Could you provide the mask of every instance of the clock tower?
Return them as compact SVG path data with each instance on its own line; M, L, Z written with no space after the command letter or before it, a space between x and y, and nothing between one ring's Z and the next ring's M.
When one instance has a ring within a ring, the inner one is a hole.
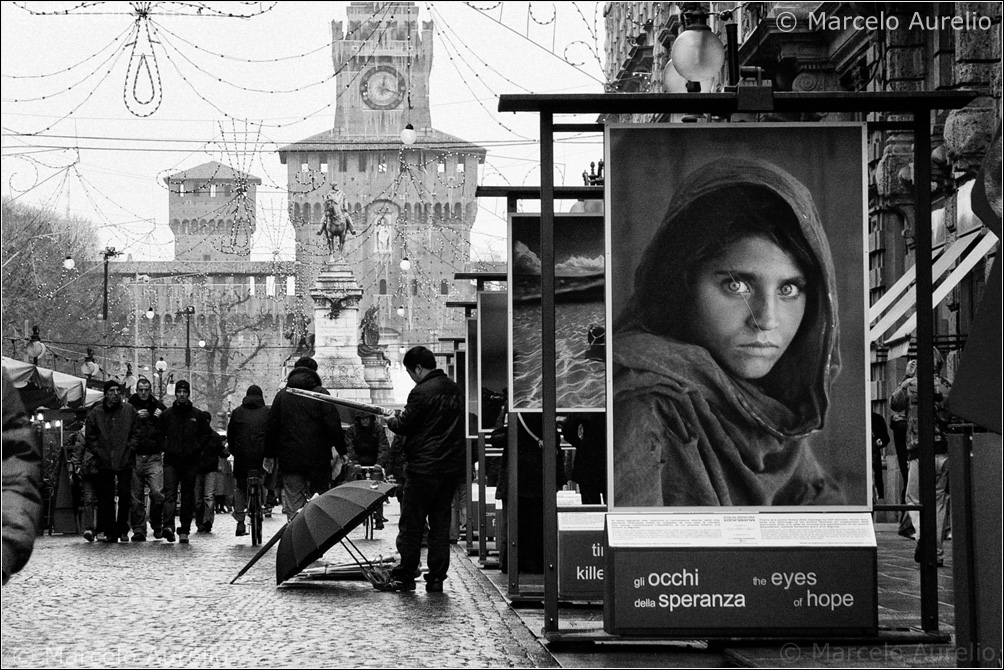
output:
M454 273L468 269L470 233L477 212L476 191L479 165L484 163L486 149L432 128L429 87L433 50L433 23L419 23L417 5L411 2L352 2L347 9L347 22L331 21L336 107L333 129L279 149L280 160L287 166L288 213L296 234L297 296L304 316L314 318L309 293L329 253L323 235L319 234L326 199L336 186L351 215L354 233L347 236L342 255L364 293L358 309L361 315L375 305L381 345L388 345L387 355L397 360L400 348L421 344L436 351L439 337L463 336L463 313L445 306L447 300L468 300L474 291L467 283L454 282ZM405 146L399 136L408 123L416 129L417 143Z

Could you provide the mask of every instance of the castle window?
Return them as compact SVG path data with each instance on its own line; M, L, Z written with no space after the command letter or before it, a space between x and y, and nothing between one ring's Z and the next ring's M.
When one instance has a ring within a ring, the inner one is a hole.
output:
M418 294L418 283L417 279L412 279L410 283L411 295L416 297Z
M364 153L358 153L358 172L365 172L367 168L367 155Z
M339 171L344 173L348 171L348 155L345 151L338 154L339 164Z
M249 296L255 296L256 290L256 278L250 275L249 280L248 290Z
M462 157L458 157L456 165L456 172L459 174L463 174L465 171L465 164Z
M286 278L286 296L295 296L296 292L296 283L294 275L288 275Z
M449 283L447 279L441 279L440 293L443 295L449 295Z
M446 159L445 155L440 155L438 159L437 170L440 175L445 174L446 168Z
M217 186L214 182L214 184L210 184L209 197L213 198L217 197Z
M309 171L309 165L306 157L301 158L300 165L300 173L304 173Z
M379 173L386 173L388 168L387 160L385 155L381 154L379 158L378 169L377 167Z
M379 284L379 295L387 295L387 279L380 279Z
M266 295L271 297L276 295L276 278L274 275L266 276L266 282L265 291Z
M184 196L186 192L185 187L185 183L183 182L178 182L178 193L180 196Z
M328 160L326 156L320 159L320 172L327 175L328 169Z

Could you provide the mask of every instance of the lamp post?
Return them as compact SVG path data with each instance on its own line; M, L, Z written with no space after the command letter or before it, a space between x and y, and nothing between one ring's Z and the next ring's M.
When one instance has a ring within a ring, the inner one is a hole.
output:
M103 307L102 318L106 323L108 319L108 293L109 271L109 259L122 254L113 247L108 246L105 250L101 252L104 260L104 286Z
M162 402L165 392L164 374L166 371L168 366L163 357L160 357L154 366L156 370L156 375L158 379L158 396Z
M32 328L32 332L26 350L27 355L32 359L32 364L37 366L39 358L46 352L47 348L41 341L39 333L39 327L35 324Z
M93 349L88 348L84 361L80 367L80 372L85 376L88 381L96 374L100 371L100 366L94 362L94 358Z
M191 353L190 330L190 322L191 316L195 314L195 310L194 306L187 306L178 313L184 315L186 319L186 368L190 379L191 376Z

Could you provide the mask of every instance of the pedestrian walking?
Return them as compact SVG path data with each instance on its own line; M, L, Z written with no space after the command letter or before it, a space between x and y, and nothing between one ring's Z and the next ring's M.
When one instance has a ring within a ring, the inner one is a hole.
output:
M136 381L136 391L127 402L137 410L138 420L138 436L136 450L136 463L133 471L131 516L132 542L146 541L147 521L147 498L149 498L149 524L155 538L161 538L163 525L163 438L159 426L159 420L166 408L152 393L152 383L143 376Z
M301 509L312 494L326 491L330 482L331 449L344 456L346 452L344 437L337 408L330 404L291 394L282 388L276 395L270 408L263 468L270 473L277 465L282 481L282 504L284 512L289 520ZM287 377L286 388L294 388L328 394L317 371L317 364L311 357L301 357Z
M345 436L348 458L348 472L344 478L347 482L361 477L359 468L377 466L385 470L389 456L390 446L383 420L369 413L356 412L353 418L353 423L345 432ZM380 514L377 518L375 526L376 530L382 530L386 521L381 510Z
M952 384L940 375L943 359L939 351L934 348L934 451L936 508L925 513L934 512L936 521L937 566L941 567L944 561L943 534L949 507L948 481L949 477L948 448L946 432L950 418L947 403ZM919 422L917 407L917 396L916 359L908 363L906 377L890 397L890 407L895 411L907 412L908 472L906 499L907 504L920 505ZM919 511L909 511L917 542L915 561L920 562L920 546L921 531Z
M238 537L246 535L247 531L245 520L247 512L247 479L249 471L257 471L260 477L264 475L262 468L265 449L265 440L268 427L269 408L265 405L262 389L258 386L253 384L248 387L246 395L239 406L232 412L227 431L228 447L234 459L233 472L235 480L234 493L234 517L237 522L236 533Z
M198 533L211 533L215 518L216 502L216 497L218 482L222 474L220 470L220 460L228 455L221 436L211 428L205 434L197 461L197 472L195 488L197 503L197 514L196 523ZM207 419L211 423L211 416Z
M24 406L18 392L14 387L6 368L2 368L2 454L2 581L5 586L11 576L21 570L28 561L33 551L35 539L40 530L42 517L42 446L38 434L31 426Z
M97 473L94 477L98 511L98 531L105 533L106 543L129 542L129 526L132 497L132 481L138 435L138 414L132 406L122 401L122 386L117 380L107 380L104 385L104 399L92 409L86 420L85 447L95 458Z
M175 542L175 513L178 506L178 492L180 484L180 515L177 540L182 543L188 543L195 505L195 493L199 462L204 446L215 434L210 426L210 414L195 407L191 401L191 386L187 380L181 380L175 384L175 401L160 417L160 426L164 436L164 492L163 537L169 542Z
M427 521L429 528L426 585L426 591L442 592L449 566L449 536L451 516L451 506L458 479L465 473L465 426L464 397L457 384L437 367L434 354L425 347L417 346L406 352L403 362L409 376L415 384L403 410L395 411L386 421L392 432L407 437L404 447L406 480L397 540L400 562L391 572L391 579L380 588L391 591L411 591L415 589L415 574L421 559L422 532Z
M80 520L79 525L82 529L82 536L88 542L93 542L96 538L104 540L103 536L97 536L96 514L97 506L97 496L95 486L95 476L99 473L94 455L86 450L86 422L71 436L69 443L69 451L73 475L79 484L80 492Z

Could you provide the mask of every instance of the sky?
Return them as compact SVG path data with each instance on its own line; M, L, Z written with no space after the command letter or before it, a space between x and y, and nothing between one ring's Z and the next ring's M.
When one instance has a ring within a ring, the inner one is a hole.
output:
M345 21L346 2L202 3L3 2L0 6L2 72L3 196L94 222L101 244L113 246L135 260L169 260L173 256L164 176L214 159L262 178L252 259L293 258L293 238L286 211L286 172L274 149L332 128L337 99L330 45L332 20ZM499 94L603 92L603 2L419 2L421 20L436 23L430 99L433 127L489 149L478 183L492 185L538 185L538 115L497 112ZM600 135L565 136L555 147L556 184L580 185L590 162L603 159ZM473 257L488 260L505 258L505 202L482 198L472 235ZM148 21L137 21L132 5L153 5ZM561 117L558 122L592 122L595 118ZM140 27L140 39L132 44L133 25ZM246 19L221 15L240 12Z

